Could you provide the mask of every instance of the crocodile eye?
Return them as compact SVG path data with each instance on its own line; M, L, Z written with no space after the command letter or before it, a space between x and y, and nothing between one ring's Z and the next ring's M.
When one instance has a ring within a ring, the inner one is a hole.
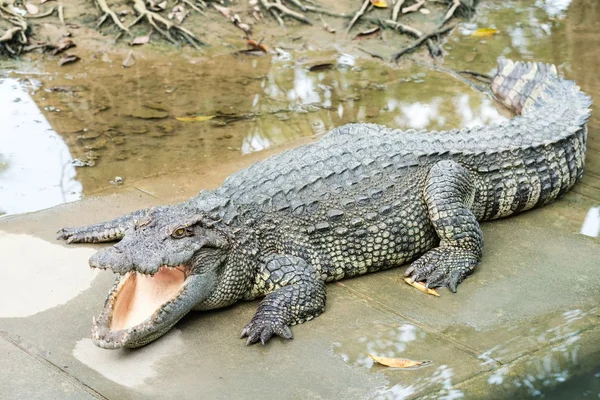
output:
M178 238L183 237L185 235L186 231L184 228L179 228L173 232L172 236Z

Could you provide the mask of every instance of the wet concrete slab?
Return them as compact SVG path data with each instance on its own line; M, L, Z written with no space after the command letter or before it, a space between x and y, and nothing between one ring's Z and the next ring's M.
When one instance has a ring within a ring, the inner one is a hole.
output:
M97 245L67 245L54 239L55 230L66 225L81 225L108 219L133 210L166 202L169 191L150 194L135 188L124 188L120 193L71 203L35 213L0 219L0 229L9 259L1 266L3 270L19 264L31 275L28 279L13 278L16 293L36 300L16 313L10 299L2 300L10 314L0 314L0 331L5 339L3 352L11 355L16 342L27 348L43 374L58 373L90 389L81 394L110 398L254 398L411 398L424 395L451 398L463 395L476 398L487 390L494 390L500 375L526 377L545 358L538 355L577 348L577 357L567 359L563 374L570 376L585 357L595 357L593 341L587 339L600 325L600 316L593 294L598 284L597 269L600 252L598 241L575 233L562 215L580 214L564 202L511 219L483 224L487 248L479 270L461 285L456 295L440 289L441 297L428 296L404 284L400 268L328 285L328 311L309 323L293 327L294 341L275 340L267 346L246 346L237 336L256 310L257 302L243 302L223 310L188 315L166 336L143 349L110 351L94 347L89 337L92 316L98 313L114 277L108 273L90 273L86 261ZM368 354L432 361L433 365L410 371L389 369L373 363ZM503 390L521 391L512 378ZM62 296L43 292L45 282ZM171 201L182 201L184 196L174 196ZM560 369L562 364L550 364L550 368ZM61 397L78 396L78 391ZM549 229L547 220L556 222ZM557 377L550 384L561 383Z
M61 399L84 400L96 398L71 377L31 355L25 350L16 346L0 336L0 357L2 361L0 365L0 393L2 398L18 398L35 400L40 399Z

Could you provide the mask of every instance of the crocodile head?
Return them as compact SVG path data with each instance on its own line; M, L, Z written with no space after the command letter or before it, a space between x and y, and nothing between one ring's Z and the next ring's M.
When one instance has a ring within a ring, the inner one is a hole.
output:
M223 283L221 278L226 267L231 240L223 227L214 227L199 213L186 207L173 206L153 208L144 220L138 221L135 227L129 229L122 240L113 246L101 250L90 258L90 267L108 269L118 274L116 281L109 293L99 317L93 321L92 338L96 345L103 348L140 347L165 334L173 325L193 308L207 309L221 306L217 290Z

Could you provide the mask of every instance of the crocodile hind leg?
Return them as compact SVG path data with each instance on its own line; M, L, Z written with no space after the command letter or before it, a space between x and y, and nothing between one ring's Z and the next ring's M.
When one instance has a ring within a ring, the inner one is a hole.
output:
M474 200L475 187L470 173L458 163L448 160L436 162L430 169L423 194L427 204L429 217L440 239L439 246L427 252L413 263L407 270L405 274L416 281L426 281L427 287L447 286L451 291L456 292L457 285L471 273L481 258L483 243L483 235L475 216L470 209Z
M123 238L126 230L131 227L147 216L149 209L142 209L122 216L110 221L82 227L74 228L62 228L57 233L57 239L65 239L69 243L91 243L115 241L119 240Z
M307 321L321 314L325 310L326 293L325 284L312 267L301 258L293 256L275 254L268 257L261 268L256 285L259 292L269 293L261 302L255 315L247 326L242 330L241 337L248 337L246 344L252 344L260 341L264 345L274 334L287 339L294 339L289 326Z

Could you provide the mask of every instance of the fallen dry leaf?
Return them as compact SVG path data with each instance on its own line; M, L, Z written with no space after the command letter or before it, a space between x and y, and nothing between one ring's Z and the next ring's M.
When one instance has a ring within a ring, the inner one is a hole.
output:
M39 12L39 8L33 4L29 3L26 3L25 6L26 9L29 14L34 15L38 14Z
M432 364L432 361L427 360L421 361L416 361L408 359L398 358L379 357L369 354L372 359L380 364L390 367L394 368L413 369L424 366Z
M122 67L127 68L132 67L134 64L135 66L135 58L132 51L130 51L122 63Z
M227 18L230 19L232 18L232 14L229 8L216 5L217 4L213 4L213 7L219 11L223 15Z
M424 283L420 282L415 282L411 280L413 279L406 277L408 278L404 278L404 281L410 285L425 293L438 297L440 296L435 289L427 288L426 288Z
M425 8L422 8L418 11L422 14L426 15L430 14L430 10Z
M152 32L151 32L147 35L143 36L139 36L133 39L130 43L131 46L138 45L142 45L148 43L150 40L150 36Z
M176 117L176 120L183 122L202 122L210 120L214 118L216 116L212 115L210 116L206 116L198 115L200 116L184 117Z
M253 50L259 50L265 53L268 53L269 50L268 49L263 43L262 45L262 40L258 42L254 41L256 40L248 39L247 41L247 45Z
M79 61L80 59L81 58L76 55L65 55L65 56L61 58L58 62L58 65L61 66Z
M76 46L76 45L71 39L67 38L63 38L63 39L59 41L54 50L52 50L51 55L55 55L64 51L68 49Z
M371 0L371 4L375 7L380 8L387 8L387 1L385 0Z
M481 37L485 37L492 36L498 33L499 33L499 31L493 28L480 28L475 31L471 34L472 36Z
M369 36L380 31L380 27L375 27L361 32L356 35L355 38Z

